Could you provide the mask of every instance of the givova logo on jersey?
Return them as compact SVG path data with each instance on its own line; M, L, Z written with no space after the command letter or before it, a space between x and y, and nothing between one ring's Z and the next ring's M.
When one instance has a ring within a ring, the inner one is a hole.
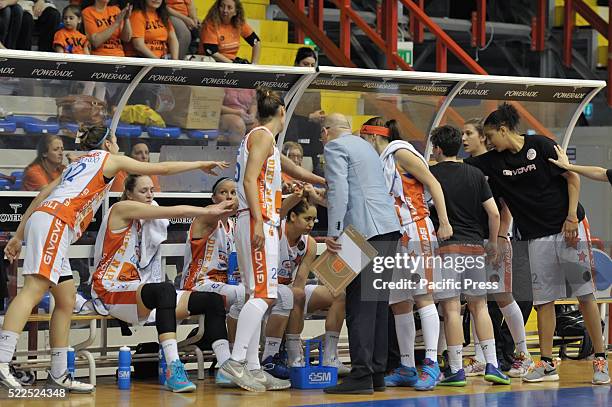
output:
M530 164L525 166L510 170L503 170L502 173L505 176L514 176L519 175L530 172L535 171L537 168L535 164Z

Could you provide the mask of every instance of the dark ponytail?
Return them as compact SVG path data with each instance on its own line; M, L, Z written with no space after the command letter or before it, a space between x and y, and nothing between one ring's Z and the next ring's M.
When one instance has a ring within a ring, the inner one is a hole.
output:
M107 139L110 134L110 129L105 126L81 126L78 131L76 143L79 144L79 149L83 151L88 151L96 149L101 149L103 143Z
M285 105L282 97L279 92L273 91L266 87L257 87L257 106L258 110L257 112L259 121L262 125L270 121L272 117L276 115L279 109Z
M287 213L287 219L291 219L290 218L291 213L295 213L297 217L298 216L306 212L311 206L307 198L303 198L303 199L290 209Z
M510 131L514 131L517 129L520 119L518 112L514 106L506 102L498 106L498 109L493 112L486 118L484 122L483 127L494 127L497 131L502 126L506 126Z

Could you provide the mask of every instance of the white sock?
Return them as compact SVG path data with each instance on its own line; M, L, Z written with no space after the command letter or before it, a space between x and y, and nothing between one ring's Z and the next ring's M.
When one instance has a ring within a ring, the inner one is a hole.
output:
M459 370L463 368L462 363L462 355L463 345L448 345L448 356L449 366L453 374L458 372Z
M161 342L160 344L162 347L165 359L168 366L176 360L179 360L177 341L176 339L168 339Z
M219 366L223 364L226 360L230 358L231 354L230 350L229 343L226 339L219 339L212 343L212 349L216 357Z
M426 353L425 357L435 362L437 357L437 346L440 334L440 322L438 312L434 304L431 304L418 310L420 318Z
M513 301L512 303L500 309L508 326L514 341L517 352L521 352L528 356L529 354L526 343L526 339L525 328L522 313L516 301Z
M470 324L473 337L475 355L475 359L480 363L485 363L485 359L476 331L474 321L474 317L471 313L470 316Z
M408 367L415 367L414 351L416 334L415 327L413 311L405 314L394 315L395 327L401 358L401 365Z
M282 340L282 338L272 337L266 337L265 344L264 352L261 360L265 360L267 357L276 355L279 351Z
M259 358L259 347L261 331L261 325L262 324L258 325L256 330L253 334L249 343L246 355L247 365L247 369L251 371L253 370L257 370L261 368Z
M323 366L330 366L332 361L336 358L337 350L337 346L339 338L339 332L331 331L325 331L325 338L323 350Z
M496 353L495 338L487 340L482 340L481 345L485 358L486 362L491 364L498 369L498 363Z
M447 351L447 344L445 334L445 328L444 323L440 322L439 326L438 347L438 351L441 356L446 349Z
M299 367L303 359L303 352L300 334L285 334L285 345L288 355L288 367Z
M255 331L260 332L262 319L268 308L268 304L263 300L259 298L255 298L253 299L249 299L243 307L238 320L234 344L231 357L233 360L242 361L247 358L247 350ZM260 340L258 336L257 341Z
M51 373L53 377L58 378L62 376L67 370L67 355L68 347L63 347L61 348L51 348Z
M4 330L0 330L0 363L10 363L14 355L18 339L19 339L19 334L11 331Z

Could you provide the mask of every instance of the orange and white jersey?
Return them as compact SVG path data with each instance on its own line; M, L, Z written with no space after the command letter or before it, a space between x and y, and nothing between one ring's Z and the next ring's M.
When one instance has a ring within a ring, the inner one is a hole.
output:
M138 264L140 257L140 242L141 224L139 220L134 220L124 229L117 231L112 231L107 223L112 212L112 207L104 219L97 237L94 252L94 261L97 266L92 278L92 297L98 297L106 304L130 304L136 292L128 288L133 286L135 282L142 282L138 270Z
M280 230L279 257L278 280L278 284L288 285L292 284L298 269L304 258L308 250L309 235L302 235L294 246L291 246L287 238L286 229L286 220L283 219Z
M234 233L234 225L233 221L228 219L228 227L225 226L222 221L219 221L217 228L208 235L198 239L193 239L191 227L188 234L189 238L185 246L184 262L184 266L180 288L183 290L193 290L195 286L202 285L207 280L226 283L227 279L228 261L230 253L235 252Z
M274 145L273 153L265 160L260 174L257 179L258 195L263 221L273 226L280 226L280 211L282 199L281 157L278 148ZM239 204L238 211L248 210L249 207L244 186L244 175L249 157L248 144L250 135L255 131L263 130L273 135L266 127L261 126L255 128L248 133L242 141L239 149L236 167L236 173L235 180L237 183L237 193Z
M77 240L87 228L97 210L103 201L112 184L112 180L107 183L103 174L103 170L110 153L102 150L93 150L72 163L64 170L59 184L42 203L36 210L48 213L62 220L76 232L73 242Z
M390 143L382 153L380 157L383 164L384 174L390 193L395 200L396 211L401 225L404 226L418 221L427 218L430 214L427 202L426 193L423 184L410 174L401 171L399 166L396 162L394 155L398 150L405 149L413 153L428 166L427 162L419 152L409 142L397 140Z

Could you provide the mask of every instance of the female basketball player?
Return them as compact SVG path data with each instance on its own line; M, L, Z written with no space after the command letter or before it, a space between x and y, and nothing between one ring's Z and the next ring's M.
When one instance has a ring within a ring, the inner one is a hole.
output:
M229 341L233 344L238 316L240 311L238 303L243 304L245 293L244 286L240 284L232 284L228 282L228 273L230 257L235 256L234 223L229 214L219 219L208 216L201 216L194 219L188 233L189 237L185 247L185 263L181 283L181 290L215 292L223 296L226 309L229 312L227 322ZM216 204L226 201L232 201L237 208L236 185L235 180L223 177L217 180L212 189L212 201ZM233 275L237 280L239 270L233 270Z
M222 296L214 293L179 291L178 297L173 285L165 280L165 274L156 266L152 269L143 269L142 256L145 250L159 251L159 243L164 240L167 223L156 222L160 219L194 217L208 217L214 219L228 215L233 209L233 203L227 202L203 208L184 205L164 207L153 204L154 184L149 176L129 175L125 181L125 190L122 201L113 205L103 220L96 241L94 256L96 271L92 278L92 298L99 298L110 315L131 324L141 324L149 319L151 311L155 310L154 318L164 356L168 365L165 387L174 392L186 392L195 390L195 385L189 381L178 355L176 336L176 321L191 315L205 314L206 335L212 340L212 347L218 358L229 358L229 347L225 325L225 315ZM156 241L154 249L145 248L145 242ZM162 239L156 238L155 233L164 235Z
M413 146L401 138L396 122L392 120L385 123L381 117L376 117L367 121L361 128L361 136L373 145L381 158L388 187L396 202L396 209L403 231L400 250L413 256L432 257L437 243L437 239L444 240L452 236L452 228L447 218L444 196L439 183L430 172L427 162ZM401 365L390 375L385 378L385 385L390 386L410 386L420 390L433 390L440 375L436 356L438 339L440 332L439 316L431 294L426 288L413 290L391 290L389 301L395 318L397 338L401 354ZM422 375L418 377L414 357L415 329L413 311L413 303L416 303L421 321L426 351ZM433 282L433 267L402 271L403 277L416 282L423 278ZM425 187L429 190L433 198L441 220L437 235L429 216L429 211L425 196Z
M337 367L340 376L350 373L350 369L342 364L337 357L337 347L339 336L345 317L345 299L344 294L334 297L327 287L315 284L305 284L316 256L317 248L315 240L309 235L317 218L317 210L315 205L309 203L309 196L314 190L311 186L307 185L304 190L311 193L306 192L304 197L288 210L288 214L281 227L281 270L278 274L291 281L294 288L305 291L305 302L296 301L290 315L285 337L290 367L304 366L300 335L304 325L304 314L309 314L322 310L328 310L325 325L325 340L323 350L323 365Z
M552 349L556 318L554 300L570 296L578 299L595 352L592 384L605 384L610 382L602 335L600 314L593 295L594 287L591 275L592 262L589 225L582 207L578 202L580 185L580 180L577 174L558 167L547 160L557 158L554 141L540 135L523 135L518 132L519 114L512 105L505 103L487 117L484 123L484 132L489 142L494 146L494 150L464 161L481 169L509 207L522 240L527 240L532 278L533 301L538 313L538 330L542 359L531 367L522 380L528 382L559 381L558 373L552 358ZM566 283L570 286L572 292L566 292Z
M23 268L24 286L9 306L0 335L0 384L8 388L22 387L9 372L9 363L13 356L18 338L34 306L38 304L48 289L54 297L55 305L50 324L51 367L47 382L49 386L59 386L73 392L93 392L94 386L74 380L67 370L67 353L70 323L75 300L75 289L67 256L70 244L76 241L86 229L110 188L114 175L123 170L129 173L169 175L198 169L211 174L215 168L227 168L228 164L224 162L178 162L144 163L119 155L116 136L106 127L91 127L84 130L77 139L81 149L89 152L68 166L61 176L44 188L31 203L24 214L16 232L5 248L5 255L10 262L18 260L24 238L27 244Z
M261 370L258 358L258 345L262 318L269 306L273 305L277 299L280 213L281 201L281 169L293 178L313 183L324 184L324 180L295 165L289 158L281 156L275 144L275 137L285 127L285 110L283 100L279 94L264 88L259 88L257 92L258 117L260 125L248 133L243 140L239 149L236 171L239 205L235 237L239 266L244 284L250 297L240 313L232 356L220 368L221 373L240 387L252 391L261 391L284 388L290 385L288 381L279 381Z
M511 216L507 206L502 202L500 206L500 213L501 219L498 240L499 255L497 264L489 264L487 268L487 281L498 281L499 288L489 292L496 301L508 326L514 341L516 349L513 365L508 373L509 377L523 377L533 362L526 345L526 337L523 317L520 309L512 295L512 247L508 238L508 230L510 226ZM467 120L464 125L462 139L465 152L474 157L482 155L488 151L481 118ZM470 358L465 368L465 372L467 376L485 375L485 360L473 323L472 332L474 338L475 358ZM485 237L489 232L485 231Z

